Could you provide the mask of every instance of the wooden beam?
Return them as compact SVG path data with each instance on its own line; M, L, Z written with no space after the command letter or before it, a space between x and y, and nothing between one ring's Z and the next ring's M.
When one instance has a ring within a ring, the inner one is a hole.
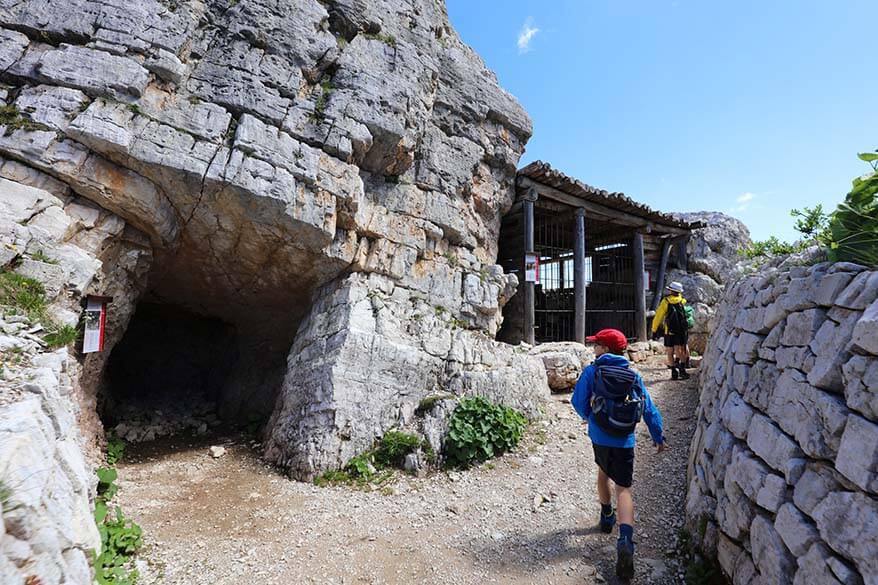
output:
M638 341L647 341L646 316L646 298L645 294L644 271L643 236L641 232L635 232L633 238L633 260L635 297L635 334Z
M595 215L602 216L608 220L624 225L628 225L648 232L657 231L679 235L689 234L689 230L655 223L623 211L585 200L547 185L538 182L524 176L519 176L517 182L520 187L526 190L535 189L539 195L571 206L588 210L590 218L595 218Z
M525 280L523 284L524 302L524 337L523 341L531 345L535 345L535 283L527 281L527 273L525 263L525 258L522 258L522 275ZM536 190L531 189L524 197L524 230L525 256L534 252L534 204L538 197Z
M574 255L573 259L574 275L574 294L575 300L574 323L574 341L584 344L586 335L586 279L585 262L586 244L585 209L577 208L575 214Z
M665 238L663 241L661 255L656 279L653 299L651 305L651 310L656 312L661 299L664 285L664 281L667 267L672 240L672 238Z

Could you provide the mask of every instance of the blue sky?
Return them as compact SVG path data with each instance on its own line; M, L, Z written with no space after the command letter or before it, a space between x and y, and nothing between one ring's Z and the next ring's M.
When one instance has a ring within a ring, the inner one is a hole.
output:
M853 177L870 170L855 153L878 149L878 46L874 41L878 8L872 0L447 0L450 20L465 42L471 45L498 75L502 85L520 100L534 121L534 133L521 164L541 159L589 184L621 192L664 211L720 210L744 220L755 238L796 238L789 209L821 203L832 210L843 199Z

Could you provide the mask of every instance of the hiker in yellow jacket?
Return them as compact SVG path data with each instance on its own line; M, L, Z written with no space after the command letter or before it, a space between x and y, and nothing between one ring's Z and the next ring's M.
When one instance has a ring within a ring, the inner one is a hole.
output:
M652 322L652 328L653 338L663 337L666 350L667 364L671 371L671 376L673 380L681 379L686 380L690 377L686 370L688 355L687 349L688 341L688 327L687 316L685 306L687 301L682 297L683 289L681 282L670 282L665 291L665 296L659 304Z

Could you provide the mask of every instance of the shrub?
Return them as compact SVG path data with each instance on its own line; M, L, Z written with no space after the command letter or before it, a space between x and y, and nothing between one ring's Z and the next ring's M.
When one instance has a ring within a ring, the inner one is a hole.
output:
M105 503L99 501L95 514L95 518L101 539L101 554L95 559L95 577L98 584L132 585L136 582L138 574L136 570L129 568L130 561L143 544L142 531L140 526L125 517L120 508L116 505L114 515L109 515Z
M101 552L94 560L95 580L98 585L134 585L138 576L136 569L131 568L131 561L143 543L141 527L125 517L120 507L115 505L112 515L110 511L110 503L117 491L116 481L117 477L116 469L103 467L96 470L98 481L97 494L94 516L101 539Z
M852 189L845 199L830 216L828 231L828 256L831 261L848 261L870 266L878 266L878 153L860 153L859 158L872 166L873 172L853 180Z
M421 438L416 435L397 431L389 431L382 438L374 454L375 463L380 467L402 467L404 463L406 455L410 454L418 449L422 443Z
M74 342L78 336L78 329L70 325L64 325L62 326L50 326L49 332L43 338L50 349L53 349L66 346Z
M518 444L526 423L525 417L515 409L494 404L481 397L462 399L450 417L448 436L446 442L446 456L449 464L463 467L492 458L514 448Z
M804 207L802 210L794 209L790 212L791 216L798 218L794 224L794 228L809 240L816 241L822 241L826 236L828 228L829 216L824 212L821 203L813 208Z

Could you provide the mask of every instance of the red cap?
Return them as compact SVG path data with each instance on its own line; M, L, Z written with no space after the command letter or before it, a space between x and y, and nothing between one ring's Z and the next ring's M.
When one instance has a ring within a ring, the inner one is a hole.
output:
M600 344L606 347L613 353L619 353L627 347L627 338L621 331L614 329L602 329L593 336L586 337L586 341Z

